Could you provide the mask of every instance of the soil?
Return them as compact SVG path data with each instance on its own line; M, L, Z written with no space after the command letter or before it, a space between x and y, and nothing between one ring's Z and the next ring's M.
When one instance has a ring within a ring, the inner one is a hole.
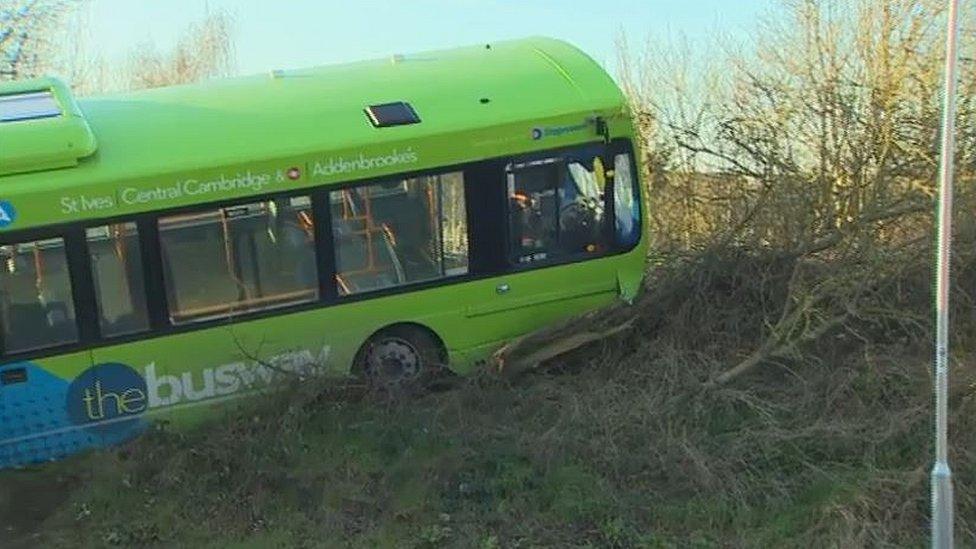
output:
M39 468L26 468L21 470L7 471L0 475L0 546L9 549L35 546L43 528L45 520L61 507L79 482L80 478L65 475L61 473L47 472Z

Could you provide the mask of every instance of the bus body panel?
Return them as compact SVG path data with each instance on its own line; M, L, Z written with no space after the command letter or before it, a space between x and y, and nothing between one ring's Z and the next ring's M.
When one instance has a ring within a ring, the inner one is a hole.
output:
M483 161L530 156L571 147L632 140L634 130L621 92L601 68L578 50L558 41L537 39L496 47L498 57L473 79L455 78L458 69L484 53L471 48L441 53L445 64L416 62L394 69L377 62L298 72L278 83L255 77L79 101L99 143L98 152L69 169L0 175L0 244L60 236L66 231L145 216L181 214L185 209L240 203L280 193L319 193L389 176L455 170ZM280 387L285 379L348 375L356 354L371 335L392 324L411 323L430 329L444 345L452 370L468 373L506 341L565 318L634 297L642 279L649 238L645 233L631 250L561 263L511 264L500 272L448 278L371 293L325 298L302 307L195 326L191 324L114 340L103 338L36 356L0 358L0 468L44 461L129 440L160 420L187 427L214 416L222 403ZM363 127L362 103L408 99L420 113L422 124L382 129ZM640 216L647 227L647 188L641 184ZM391 98L376 76L391 71L389 89L398 89ZM264 113L261 108L287 99L287 108ZM435 82L448 82L440 92L430 91ZM596 133L604 120L608 134Z
M60 458L88 448L99 447L116 441L104 440L100 433L88 431L79 427L81 409L66 406L70 394L79 394L79 404L84 396L77 380L84 374L93 375L90 351L83 351L34 361L21 361L0 365L0 467Z
M401 63L380 60L287 72L280 78L257 75L78 100L80 108L98 140L98 150L73 168L1 175L2 199L17 204L17 219L9 225L0 224L0 231L131 214L231 198L359 179L533 150L540 145L559 146L592 138L597 115L611 122L611 131L631 135L624 96L599 64L575 48L557 40L538 38L410 56ZM398 100L409 101L421 116L421 123L380 129L371 127L363 113L364 106ZM202 191L200 183L248 177L251 183L213 193ZM297 179L287 177L289 169L301 168ZM0 125L0 144L5 139L4 125Z
M579 284L582 280L610 280L607 271L640 272L642 265L639 248L625 255L467 282L246 322L101 348L73 354L5 365L0 371L27 368L27 382L0 387L0 416L6 429L0 432L0 466L56 459L83 449L109 446L140 434L154 421L179 418L179 425L190 426L215 415L214 405L239 397L262 393L295 376L346 375L358 349L371 334L391 323L410 322L429 328L450 346L451 368L462 373L469 371L507 340L564 318L613 303L618 291L613 283ZM500 283L513 287L509 295L495 292ZM572 287L571 291L546 291L554 287Z

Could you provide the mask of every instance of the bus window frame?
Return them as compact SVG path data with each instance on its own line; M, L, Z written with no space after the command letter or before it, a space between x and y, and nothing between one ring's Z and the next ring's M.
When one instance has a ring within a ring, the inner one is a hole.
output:
M630 138L620 137L607 142L593 140L566 146L487 158L380 176L365 177L336 183L311 185L286 191L252 195L146 212L127 214L19 230L0 232L0 245L54 238L64 238L79 337L77 341L30 351L0 355L0 366L84 350L88 350L307 311L500 276L510 273L564 266L628 253L638 246L643 237L629 247L609 246L601 253L574 255L523 264L512 264L509 260L509 239L506 165L516 160L551 157L580 148L602 145L604 165L614 154L630 153L635 183L641 184L634 148ZM309 196L312 201L320 291L318 300L276 308L238 313L204 322L175 325L170 323L157 221L162 217L194 213L295 196ZM458 171L464 173L469 250L469 268L466 274L437 278L340 296L335 281L336 268L328 193L393 179L422 177ZM98 319L97 301L85 231L91 227L135 221L139 234L150 329L112 337L102 337ZM612 185L608 185L611 191L605 193L607 219L613 221ZM477 186L479 195L491 199L494 191L495 203L475 200L468 190ZM645 195L641 193L639 203L642 234ZM612 222L606 222L611 241L615 244Z
M567 153L580 149L601 147L601 152L598 156L605 166L613 166L613 160L616 154L630 154L632 174L638 187L641 183L637 170L634 148L630 139L618 138L609 142L593 141L556 149L532 152L510 157L503 162L504 194L505 198L503 219L504 243L504 256L508 272L522 272L594 260L612 256L625 254L637 247L642 239L639 239L630 246L620 246L616 239L614 225L616 213L615 208L613 179L608 179L603 190L604 217L601 229L603 241L608 244L604 250L598 253L577 253L521 263L513 261L510 248L511 238L511 226L509 220L512 212L507 189L508 165L520 166L534 162L553 160L560 164L566 163L557 161L564 159ZM638 231L643 231L643 192L637 202L639 210L638 217L641 221Z
M338 293L338 284L333 284L337 297L337 302L356 301L358 296L364 295L372 297L378 294L386 295L400 293L402 288L417 288L422 289L442 285L446 281L453 281L457 279L471 280L473 257L473 252L471 248L472 229L471 225L472 213L468 192L471 188L468 176L482 170L477 166L491 161L479 161L453 166L439 167L435 169L363 179L353 184L343 184L325 189L326 201L330 192L335 192L385 184L410 179L443 175L461 172L465 196L466 233L468 241L468 268L466 273L454 275L446 275L369 290L344 294ZM337 265L331 224L331 210L329 210L330 230L329 236L331 245L333 274L331 280L336 280L335 275L338 274ZM443 221L440 217L441 212L438 212L439 224ZM326 207L331 206L327 201ZM441 266L443 261L442 251Z
M638 150L630 140L617 139L612 141L608 144L604 162L606 166L615 166L615 156L625 154L630 157L631 184L636 186L635 202L637 209L636 215L637 231L640 236L635 242L627 246L621 246L616 240L616 232L615 227L616 217L615 184L609 184L607 193L609 202L608 209L610 213L609 224L610 238L613 243L617 254L627 253L633 250L643 241L647 229L645 215L645 208L649 208L649 198L643 187L647 182L643 181L641 176L642 172L637 158Z
M229 201L211 202L203 207L196 205L192 207L157 211L151 213L148 223L152 226L149 230L153 233L148 242L140 243L152 246L152 266L158 274L154 274L152 286L154 293L147 294L147 303L150 307L151 319L155 317L160 329L168 333L176 333L184 331L187 326L213 326L250 320L252 315L275 316L322 306L327 304L322 289L324 282L322 276L318 228L319 224L316 218L316 195L321 191L321 187L310 187L291 191L246 197ZM209 319L175 324L171 318L172 312L169 307L161 240L159 236L159 219L199 213L211 213L215 211L281 199L287 199L295 197L308 197L311 201L311 208L313 219L314 250L318 282L316 289L318 293L317 299L276 307L269 307L261 309L234 311L229 314L215 316ZM155 294L159 298L155 308L149 304ZM151 322L152 331L156 329ZM331 219L327 222L331 228Z
M84 227L77 224L71 225L63 225L28 229L20 231L0 234L0 245L14 245L26 242L35 242L50 239L61 239L64 244L65 259L68 271L77 337L75 341L63 343L12 353L3 352L0 363L4 364L28 360L39 357L63 354L86 348L86 344L99 336L100 328L97 324L97 306L92 277L90 259L87 255L87 246ZM6 347L4 342L0 347L4 352Z

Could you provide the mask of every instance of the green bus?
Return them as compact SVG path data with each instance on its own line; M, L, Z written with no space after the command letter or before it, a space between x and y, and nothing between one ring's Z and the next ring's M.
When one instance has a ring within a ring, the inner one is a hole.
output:
M572 315L636 297L645 268L645 202L638 178L633 124L623 94L600 66L573 46L552 39L536 38L377 60L80 99L54 78L0 84L0 468L40 462L131 439L163 414L176 424L205 419L219 402L269 389L291 374L363 375L385 384L416 383L442 364L459 373L469 372L510 339Z

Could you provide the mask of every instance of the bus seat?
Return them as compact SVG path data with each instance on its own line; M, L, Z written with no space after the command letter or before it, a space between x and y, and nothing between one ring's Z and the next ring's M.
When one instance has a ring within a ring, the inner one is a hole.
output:
M6 351L31 349L43 345L46 340L50 329L45 308L39 303L15 303L9 305L8 309L11 320L11 325L7 327L6 343L7 347Z

